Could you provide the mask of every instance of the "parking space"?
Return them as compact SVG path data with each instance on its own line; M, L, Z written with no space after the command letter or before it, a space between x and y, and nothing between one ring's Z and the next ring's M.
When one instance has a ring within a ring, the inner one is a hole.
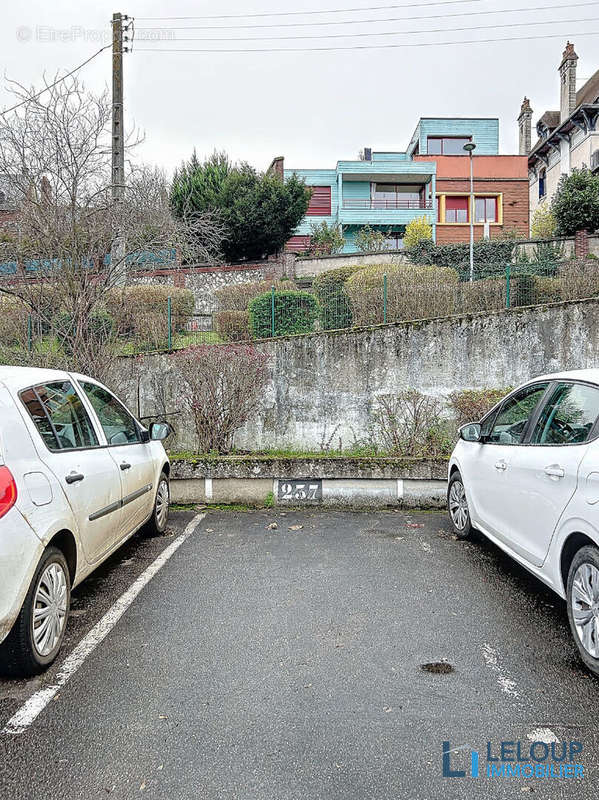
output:
M442 513L291 511L209 512L142 591L115 626L23 734L0 736L0 795L15 798L165 798L350 799L506 797L533 790L536 797L588 797L598 776L595 712L599 685L581 668L569 633L564 603L485 540L457 541ZM584 780L515 781L481 778L442 778L442 742L457 748L452 764L464 766L461 750L486 750L487 741L581 740ZM170 536L144 540L137 537L75 592L67 654L98 618L193 518L192 513L175 513ZM34 691L53 682L61 664L34 682L0 682L0 727Z

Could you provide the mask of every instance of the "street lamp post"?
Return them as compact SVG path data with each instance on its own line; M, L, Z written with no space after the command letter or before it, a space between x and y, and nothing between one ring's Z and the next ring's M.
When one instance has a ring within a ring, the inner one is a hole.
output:
M469 154L470 164L470 188L469 207L470 229L470 249L469 253L470 257L470 282L472 282L474 278L474 259L473 255L474 233L474 216L475 210L474 205L473 172L473 152L476 147L475 142L469 141L462 147Z

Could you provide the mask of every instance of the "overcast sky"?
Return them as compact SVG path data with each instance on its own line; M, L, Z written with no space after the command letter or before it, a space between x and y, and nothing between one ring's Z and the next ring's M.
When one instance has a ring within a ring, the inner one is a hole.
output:
M501 153L517 153L516 119L524 93L531 98L535 121L545 110L559 108L558 64L568 35L576 44L579 78L589 78L599 66L599 2L576 0L564 9L565 0L476 0L432 3L428 0L241 0L149 0L116 7L111 3L64 0L3 0L0 55L5 76L39 86L40 75L73 68L109 40L112 11L120 11L136 18L135 52L125 55L125 119L146 132L139 158L172 169L195 148L202 157L216 148L264 170L275 155L285 155L286 166L332 168L338 159L355 157L364 145L384 150L404 150L420 116L499 116ZM318 52L289 52L292 48L420 43L551 35L559 37L533 40ZM252 14L390 6L398 7L370 11L225 19L153 20L141 18ZM79 73L90 89L99 90L110 84L111 59L108 49ZM154 52L163 48L198 49L222 48L283 47L287 52L201 54ZM266 37L257 41L209 43L184 39ZM534 25L475 30L471 27L525 22ZM0 106L8 107L12 98L2 86ZM328 34L338 38L279 39L283 36L321 36ZM512 9L547 6L543 11L508 13ZM445 32L414 35L405 31L440 29ZM395 32L399 34L351 37L347 34ZM191 30L199 26L219 26L220 30ZM159 42L143 42L144 35L162 38ZM232 24L272 26L239 28Z

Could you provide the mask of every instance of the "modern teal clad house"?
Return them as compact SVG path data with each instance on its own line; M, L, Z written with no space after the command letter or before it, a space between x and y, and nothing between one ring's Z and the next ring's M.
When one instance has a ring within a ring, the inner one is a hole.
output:
M433 155L447 153L465 155L463 144L474 139L478 154L496 155L498 151L498 119L447 119L421 118L406 152L372 151L366 147L359 160L338 160L335 169L283 169L285 180L295 173L314 189L306 216L287 245L289 250L300 251L308 249L313 225L324 221L341 226L345 243L342 252L356 252L355 237L360 228L367 225L385 233L388 248L401 249L406 225L414 219L424 217L432 226L435 240L438 215L436 178L438 166ZM430 153L431 159L423 160L422 156Z

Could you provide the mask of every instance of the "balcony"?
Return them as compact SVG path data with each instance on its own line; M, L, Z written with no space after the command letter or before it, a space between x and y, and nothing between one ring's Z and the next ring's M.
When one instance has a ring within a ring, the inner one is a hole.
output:
M366 209L389 210L407 209L410 210L423 210L428 209L432 210L433 206L432 199L387 199L376 198L372 199L344 199L343 204L343 209Z

